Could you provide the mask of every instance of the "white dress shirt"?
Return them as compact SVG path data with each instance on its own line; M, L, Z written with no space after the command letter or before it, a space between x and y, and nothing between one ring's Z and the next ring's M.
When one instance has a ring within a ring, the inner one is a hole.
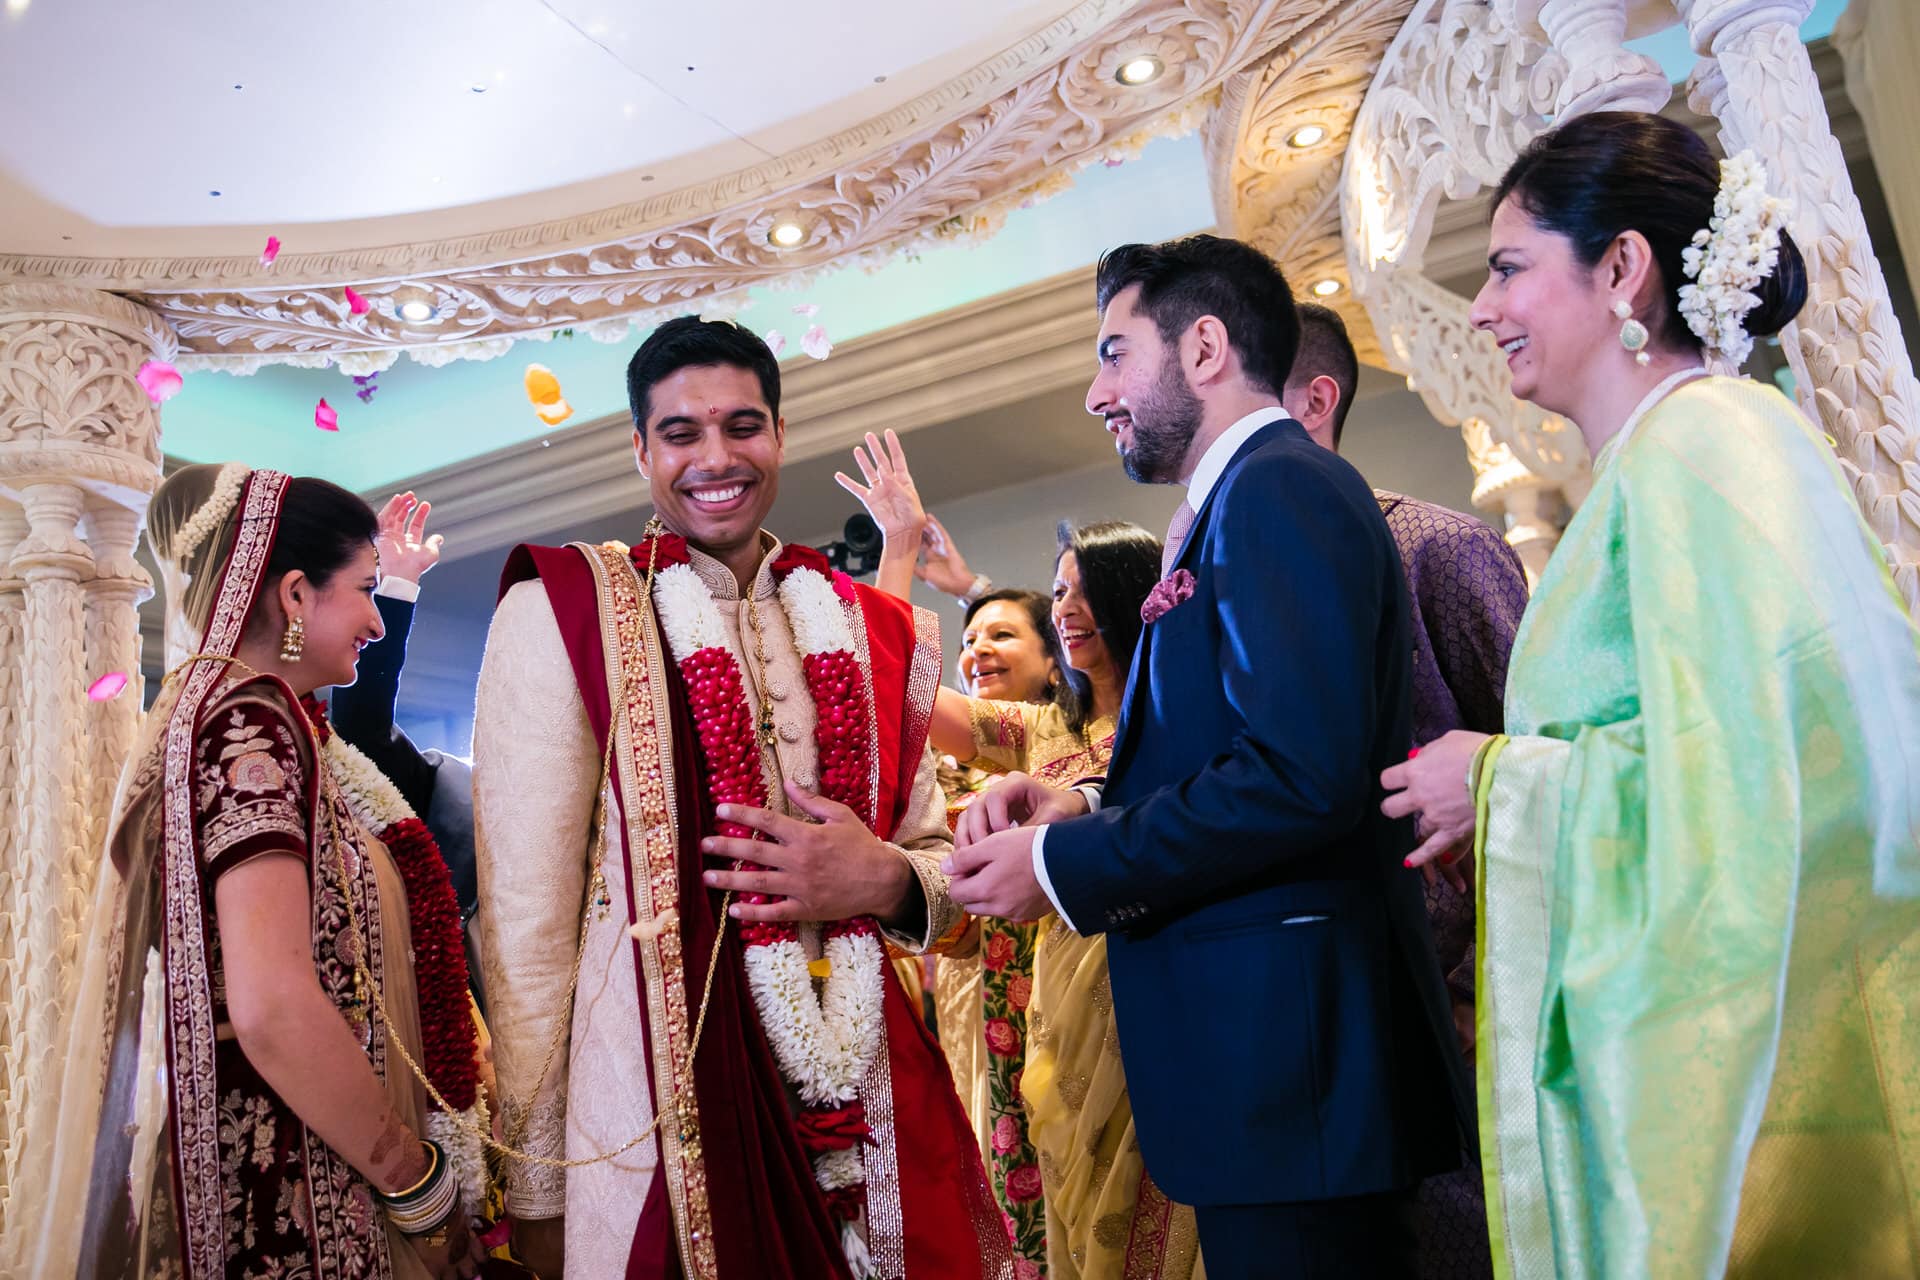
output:
M1284 408L1276 404L1258 409L1242 417L1220 434L1203 453L1186 485L1188 505L1197 513L1233 458L1250 437L1267 425L1291 417ZM1044 844L1048 824L1043 824L1036 830L1032 850L1034 875L1044 894L1069 929L1080 932L1066 913L1047 873L1044 857ZM1101 792L1098 786L1089 785L1077 788L1087 800L1090 813L1099 810Z

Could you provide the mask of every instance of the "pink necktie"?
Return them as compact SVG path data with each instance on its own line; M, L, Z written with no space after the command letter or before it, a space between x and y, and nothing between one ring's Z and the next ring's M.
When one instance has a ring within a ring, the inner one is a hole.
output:
M1190 531L1196 516L1195 510L1183 499L1172 517L1163 546L1162 578L1170 574L1179 557L1181 549Z

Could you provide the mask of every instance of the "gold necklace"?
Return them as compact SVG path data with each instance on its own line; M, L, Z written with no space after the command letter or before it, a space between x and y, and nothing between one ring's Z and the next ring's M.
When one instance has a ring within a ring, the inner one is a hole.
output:
M760 701L757 722L758 737L762 746L771 748L776 745L776 737L773 706L769 690L768 663L757 605L757 593L758 573L748 588L747 612L749 627L753 634L755 657L759 667Z

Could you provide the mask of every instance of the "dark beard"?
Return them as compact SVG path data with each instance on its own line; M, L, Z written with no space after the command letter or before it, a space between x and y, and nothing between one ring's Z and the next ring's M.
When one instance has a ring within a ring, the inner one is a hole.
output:
M1181 465L1201 422L1204 407L1188 384L1175 358L1169 353L1148 397L1136 397L1131 407L1133 446L1121 450L1122 466L1129 478L1140 484L1171 483L1177 480Z

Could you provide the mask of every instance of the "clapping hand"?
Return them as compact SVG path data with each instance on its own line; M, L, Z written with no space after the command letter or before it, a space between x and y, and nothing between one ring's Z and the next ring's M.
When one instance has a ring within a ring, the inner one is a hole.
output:
M961 555L953 539L935 516L927 514L922 538L921 558L915 569L915 575L942 594L958 597L970 592L976 576Z
M412 491L391 497L379 513L376 538L381 574L415 583L440 560L444 540L441 535L424 536L424 527L431 509L430 502L418 500Z

